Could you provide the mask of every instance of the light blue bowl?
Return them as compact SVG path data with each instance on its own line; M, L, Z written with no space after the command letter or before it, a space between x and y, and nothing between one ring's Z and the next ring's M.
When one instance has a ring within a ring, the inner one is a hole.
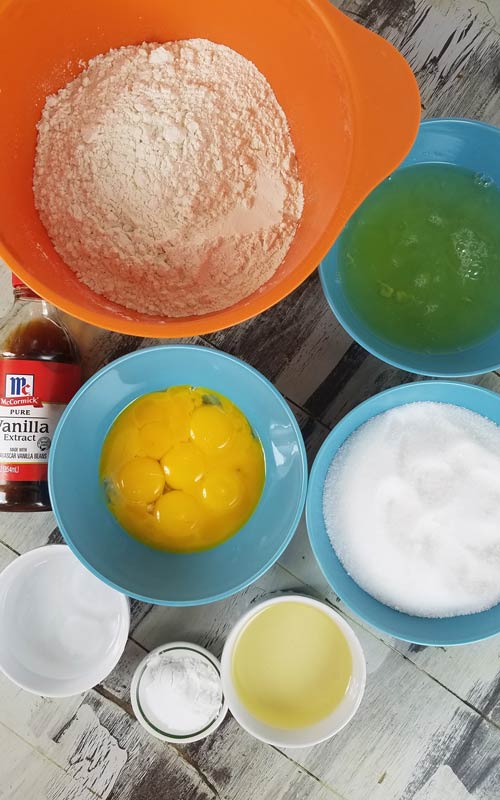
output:
M443 646L465 644L488 638L500 633L500 604L482 613L440 619L421 618L396 611L375 599L358 586L347 573L337 557L328 537L322 511L323 487L329 467L337 451L352 432L371 418L392 408L413 402L428 401L451 403L475 411L500 425L500 395L482 388L457 382L435 381L425 381L398 386L376 395L359 405L343 418L326 439L317 455L311 472L306 507L306 520L311 545L322 572L332 588L348 607L362 619L381 631L402 640L425 645Z
M297 526L304 506L307 484L307 463L302 435L290 408L276 389L257 371L237 359L213 349L186 345L157 347L138 351L112 362L89 380L74 397L64 413L55 433L49 459L49 486L52 505L57 522L66 541L78 558L96 575L114 588L146 602L177 606L202 604L224 598L246 587L271 567L290 541ZM106 506L103 489L98 476L101 448L106 435L117 415L138 396L171 386L186 384L211 388L230 398L244 413L262 442L266 461L266 482L261 499L252 517L238 533L218 547L194 554L176 554L157 551L140 543L125 533Z
M498 331L486 339L466 349L443 354L431 354L421 353L389 343L375 333L352 309L346 297L339 279L338 264L341 241L341 235L320 266L320 278L325 296L333 312L349 334L369 352L386 362L401 369L420 374L439 377L458 377L485 373L500 367L500 319ZM415 144L400 168L423 163L443 163L457 165L479 173L484 173L500 187L500 128L465 119L432 119L421 123Z

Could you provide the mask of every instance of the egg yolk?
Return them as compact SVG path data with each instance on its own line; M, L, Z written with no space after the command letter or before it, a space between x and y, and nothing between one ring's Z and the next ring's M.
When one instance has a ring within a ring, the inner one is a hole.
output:
M188 490L193 487L196 482L200 480L206 470L204 454L193 444L185 443L181 442L173 446L162 458L160 463L163 469L168 486L173 489Z
M256 507L264 484L265 466L263 449L242 412L228 399L206 387L176 386L138 398L119 415L108 432L101 454L100 473L110 510L124 530L146 545L163 550L188 553L215 546L237 532L247 521Z
M182 538L200 534L203 528L203 511L195 498L183 491L174 490L161 496L155 505L154 515L160 527L168 537Z
M184 388L184 392L180 392L169 390L165 395L164 409L168 419L170 420L175 434L175 441L189 441L190 435L190 423L191 417L196 407L201 404L201 398L194 396L192 390L188 390L188 393Z
M172 439L169 428L165 422L148 422L139 430L139 438L140 446L145 455L156 460L160 459L172 444Z
M131 430L118 430L115 435L107 440L104 447L102 456L104 469L107 474L114 472L139 454L140 450L139 432L135 429Z
M163 491L165 482L164 474L158 462L150 458L140 458L135 458L124 465L119 472L117 482L117 488L123 496L125 500L135 503L150 503L159 498Z
M156 398L159 393L155 393L150 396L143 397L134 403L133 412L135 421L139 428L149 423L159 423L163 421L164 417L164 409L161 400Z
M192 439L198 446L201 450L210 455L216 453L229 445L234 433L234 428L228 415L224 413L223 409L216 405L203 405L194 412L191 419L190 434Z
M234 470L224 469L210 471L205 477L202 486L202 496L207 506L215 512L225 512L235 507L241 502L244 495L244 485L239 473Z

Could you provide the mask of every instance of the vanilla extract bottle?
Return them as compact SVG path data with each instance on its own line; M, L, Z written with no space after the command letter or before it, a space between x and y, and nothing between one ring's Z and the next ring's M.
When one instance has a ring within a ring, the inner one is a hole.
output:
M48 486L48 460L50 447L57 423L65 407L82 382L79 350L69 331L61 320L57 310L27 287L17 276L13 275L14 304L0 324L0 511L42 511L51 509Z

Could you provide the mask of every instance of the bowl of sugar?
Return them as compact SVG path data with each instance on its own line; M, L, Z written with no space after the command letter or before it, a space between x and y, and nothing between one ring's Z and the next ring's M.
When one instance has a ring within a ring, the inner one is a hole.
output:
M307 528L313 552L329 584L347 606L370 625L398 639L431 646L465 645L500 633L500 493L497 477L500 471L500 395L482 388L457 382L423 381L396 387L376 395L356 407L333 429L318 453L311 472L306 509Z

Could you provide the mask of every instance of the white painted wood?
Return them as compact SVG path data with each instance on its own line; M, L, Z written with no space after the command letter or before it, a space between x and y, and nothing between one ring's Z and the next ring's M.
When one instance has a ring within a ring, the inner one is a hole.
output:
M461 648L420 648L385 637L355 620L351 612L340 605L314 562L303 523L278 564L253 586L229 600L196 609L150 608L133 602L133 633L119 666L96 691L68 700L35 699L0 677L0 800L89 800L96 797L124 800L212 800L471 800L497 800L500 796L500 639ZM185 638L202 643L218 655L230 626L252 603L274 591L289 589L311 592L337 605L353 624L368 657L368 689L358 716L337 738L313 749L282 753L250 738L229 716L219 731L207 741L176 750L149 737L131 717L128 682L145 651L170 638ZM414 378L365 354L343 331L328 310L316 274L279 306L240 326L193 342L220 347L249 361L275 382L291 403L305 433L310 459L333 424L353 406L383 388ZM460 114L500 124L500 0L347 0L341 6L357 20L388 37L407 55L421 85L424 116ZM0 570L18 554L59 538L52 513L40 514L0 514ZM111 334L68 319L82 347L86 377L118 355L160 342ZM11 302L8 271L0 268L0 315ZM500 392L498 375L479 378L479 382Z
M16 554L4 545L0 543L0 572L12 561L16 558Z
M471 796L457 777L451 768L447 766L440 766L428 782L417 791L414 800L434 800L434 798L440 798L440 800L468 800Z
M476 750L481 743L481 757L488 765L500 750L500 730L487 722L424 672L418 669L378 635L355 622L351 615L350 621L360 638L367 660L369 678L366 696L355 720L334 740L306 751L288 750L287 754L348 800L363 800L367 797L400 798L413 787L416 791L419 776L429 778L429 769L438 767L442 758L455 759L460 750L459 766L466 776L473 775L478 763ZM155 607L133 633L138 642L149 649L165 641L181 637L208 646L213 652L218 653L230 627L253 603L268 596L270 589L318 592L318 596L325 596L324 587L301 584L284 568L276 565L266 576L237 596L210 606L191 609L167 609ZM500 767L493 765L485 778L493 788L500 783ZM228 751L227 769L234 769L239 759L239 747ZM478 786L472 797L489 797ZM470 748L460 752L461 744L468 736ZM441 744L435 753L436 740ZM332 592L328 591L327 598L333 598ZM384 781L378 783L385 771Z
M3 757L0 761L0 800L52 800L56 797L60 800L96 800L96 795L89 790L80 786L62 769L34 749L0 723L0 751Z
M6 744L4 752L19 750L19 758L14 765L0 760L0 787L8 781L18 782L16 800L40 800L75 800L89 796L102 798L115 797L125 800L150 800L156 795L174 800L209 800L216 797L230 797L238 800L257 795L265 800L287 800L292 797L298 800L342 800L339 796L300 769L282 754L246 736L231 718L226 721L222 732L202 745L176 749L149 736L131 716L130 707L121 708L94 692L67 700L53 700L38 698L15 689L6 679L0 678L2 705L0 709L0 743ZM236 770L230 771L224 766L229 750L234 752L239 738L243 740L248 758L242 764L240 750ZM47 784L46 794L21 794L32 773ZM26 778L18 774L23 759L30 769ZM262 774L269 776L262 787Z
M92 691L86 695L65 700L54 700L38 698L16 689L6 678L0 678L2 704L0 710L0 723L7 746L5 752L15 747L17 741L24 742L22 756L29 766L37 753L52 766L51 778L47 783L46 794L18 794L20 800L39 800L40 796L52 800L77 800L89 797L107 798L112 794L122 800L142 800L151 796L148 792L163 788L167 797L191 797L195 800L212 800L216 794L193 766L173 749L150 737L128 713ZM0 786L7 780L18 780L22 788L22 777L5 758L0 763ZM141 784L149 769L152 774L149 789ZM61 785L60 770L66 777ZM43 770L39 769L39 779L43 779ZM34 753L30 759L28 748Z
M19 554L24 553L35 548L52 542L52 539L56 539L56 534L52 535L57 527L53 513L49 511L32 513L12 512L0 512L0 541L10 547Z

